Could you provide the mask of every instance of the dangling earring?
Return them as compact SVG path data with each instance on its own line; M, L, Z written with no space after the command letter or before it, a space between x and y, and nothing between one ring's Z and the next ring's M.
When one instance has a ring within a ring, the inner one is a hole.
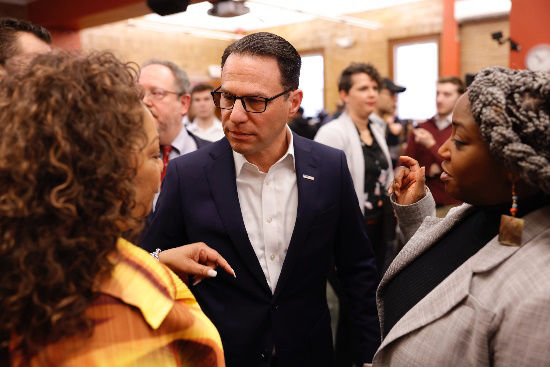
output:
M521 240L524 223L523 219L515 217L518 209L517 201L518 199L515 189L515 180L512 184L512 206L510 209L511 216L505 215L501 215L501 218L499 234L499 241L502 245L513 246L521 246Z

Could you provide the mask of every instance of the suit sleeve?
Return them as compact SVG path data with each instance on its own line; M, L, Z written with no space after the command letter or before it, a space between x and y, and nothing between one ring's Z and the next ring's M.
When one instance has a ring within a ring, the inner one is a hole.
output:
M140 242L140 246L146 250L151 252L158 248L164 250L183 245L187 243L187 236L184 229L184 222L182 206L182 188L179 175L177 162L171 161L168 166L167 171L158 200L156 209L154 213L150 224Z
M354 360L361 362L370 362L380 343L380 330L375 299L378 277L372 247L367 235L362 213L359 208L358 202L344 153L341 152L341 210L337 242L335 250L335 262L338 276L344 290L350 301L350 309L352 330L351 331L352 337L357 339L359 348L355 353Z

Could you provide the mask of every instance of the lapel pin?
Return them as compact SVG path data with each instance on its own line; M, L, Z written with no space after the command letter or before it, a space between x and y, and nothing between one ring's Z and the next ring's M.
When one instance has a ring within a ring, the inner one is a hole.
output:
M303 178L314 181L314 177L309 175L303 174Z

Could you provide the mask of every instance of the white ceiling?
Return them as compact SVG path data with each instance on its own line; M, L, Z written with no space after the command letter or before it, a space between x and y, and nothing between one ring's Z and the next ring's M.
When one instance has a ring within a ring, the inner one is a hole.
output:
M332 18L336 20L345 14L349 14L414 2L419 0L301 0L249 0L244 4L251 10L248 14L231 18L222 18L208 15L207 11L213 6L208 2L203 2L189 6L185 12L163 17L156 14L149 14L144 17L147 22L159 23L197 28L203 28L220 31L233 32L242 30L246 32L264 28L307 21L317 18ZM376 28L376 25L357 18L343 17L351 23L358 21L355 25L367 28Z
M238 17L226 18L211 16L206 13L213 5L206 1L189 6L185 12L163 17L156 14L149 14L141 18L127 20L130 26L164 32L180 32L192 34L202 37L229 40L239 39L246 32L283 25L309 21L315 19L323 19L369 29L381 28L380 24L353 16L352 14L387 7L395 6L423 0L248 0L244 3L251 11L246 14ZM455 17L458 22L487 17L504 15L510 12L511 0L455 0Z

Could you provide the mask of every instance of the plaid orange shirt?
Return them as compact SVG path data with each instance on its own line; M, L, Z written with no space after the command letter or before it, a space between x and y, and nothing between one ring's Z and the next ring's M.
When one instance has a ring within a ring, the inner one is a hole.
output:
M221 340L216 329L200 308L191 292L176 274L153 258L147 252L120 238L117 244L118 252L111 255L110 259L116 263L111 277L100 286L100 296L86 311L87 315L96 322L93 333L90 338L80 335L67 338L48 346L32 359L31 366L89 367L95 366L116 367L137 366L188 367L221 367L225 366Z

